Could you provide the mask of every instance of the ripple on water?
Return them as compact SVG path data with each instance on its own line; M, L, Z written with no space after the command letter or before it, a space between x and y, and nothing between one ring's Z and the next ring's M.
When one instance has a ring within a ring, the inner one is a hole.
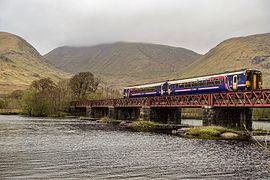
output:
M16 116L0 116L0 179L9 177L30 179L45 178L49 179L68 178L111 179L194 179L198 178L209 179L265 179L270 177L265 168L269 158L268 154L259 150L257 147L247 142L224 141L189 139L165 135L147 133L100 130L93 123L86 121L55 119L27 118Z

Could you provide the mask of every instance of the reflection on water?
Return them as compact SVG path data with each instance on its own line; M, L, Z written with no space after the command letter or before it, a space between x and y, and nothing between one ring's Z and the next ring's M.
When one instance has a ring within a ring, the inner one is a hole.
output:
M209 179L266 179L270 177L265 168L269 159L269 155L261 151L255 146L247 142L224 141L189 139L166 135L145 133L130 132L106 130L99 130L96 124L85 121L80 121L73 119L66 120L60 119L49 119L27 118L15 116L0 116L0 179L4 179L10 177L14 178L37 179L42 178L51 179L66 178L113 179L194 179L198 178Z
M270 120L269 122L265 121L254 121L252 122L253 126L253 129L261 129L270 130ZM197 126L202 126L202 120L194 119L182 119L181 122L183 124L185 124Z

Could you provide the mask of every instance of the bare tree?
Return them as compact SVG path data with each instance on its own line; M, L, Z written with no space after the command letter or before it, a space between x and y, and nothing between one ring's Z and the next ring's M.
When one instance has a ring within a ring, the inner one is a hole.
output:
M31 85L31 89L32 88L37 91L40 92L45 93L43 92L47 92L55 88L56 86L56 84L49 78L44 78L42 79L33 81Z
M77 74L70 79L70 84L71 90L74 95L76 98L77 99L82 99L86 98L88 94L95 92L97 90L99 83L100 85L100 80L94 77L94 75L90 72L81 72Z

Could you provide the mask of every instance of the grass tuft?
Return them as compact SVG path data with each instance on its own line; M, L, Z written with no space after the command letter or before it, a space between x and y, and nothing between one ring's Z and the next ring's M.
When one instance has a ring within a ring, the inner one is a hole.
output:
M196 137L207 138L216 137L220 137L221 135L222 134L226 132L236 132L230 129L218 126L203 126L201 127L194 127L190 129L190 130L186 132L186 135Z
M104 123L108 123L112 122L112 119L108 117L103 117L98 121Z
M156 126L160 125L159 124L159 123L151 121L135 121L131 123L131 126L134 127L149 128Z

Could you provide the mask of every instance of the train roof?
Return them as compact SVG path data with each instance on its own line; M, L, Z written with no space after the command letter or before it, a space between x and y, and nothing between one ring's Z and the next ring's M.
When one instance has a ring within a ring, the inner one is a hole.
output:
M211 74L199 76L196 76L188 78L177 79L167 80L168 83L175 83L180 81L183 82L192 81L190 80L195 81L199 79L206 79L213 76L218 76L231 75L236 73L239 74L244 72L248 70L252 70L259 71L255 69L244 68L244 69L237 70L231 71L227 71L220 73ZM138 88L149 87L156 86L160 85L164 83L164 81L160 81L162 82L157 82L141 84L136 85L132 86L124 87L124 89L131 88Z
M159 86L165 83L164 82L165 81L153 83L149 84L151 83L138 85L128 87L124 87L124 89L129 88L143 88L148 87Z

